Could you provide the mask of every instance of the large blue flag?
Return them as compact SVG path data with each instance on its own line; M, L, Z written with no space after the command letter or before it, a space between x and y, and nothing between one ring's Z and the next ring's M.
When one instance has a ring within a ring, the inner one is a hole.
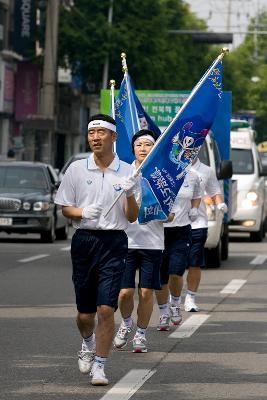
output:
M132 87L130 79L125 76L121 84L119 92L117 98L115 102L115 116L117 132L116 151L120 159L129 163L130 163L134 160L134 156L132 153L131 141L134 134L136 132L139 130L139 123L137 111L135 103L134 95L134 91Z
M215 64L214 68L210 68L210 72L205 74L193 90L192 94L201 81L203 82L178 117L174 119L170 125L158 140L151 154L143 163L141 168L143 196L138 219L140 223L145 223L155 219L163 220L167 218L171 210L176 197L183 182L188 169L193 161L196 157L215 118L220 100L222 96L222 63L220 61Z
M120 159L129 163L130 163L134 160L134 156L132 153L132 148L131 143L133 135L140 129L149 129L155 132L158 137L161 133L160 130L145 111L134 90L133 84L129 75L127 74L122 81L118 95L115 104L115 118L117 125L117 131L118 137L116 143L116 151Z

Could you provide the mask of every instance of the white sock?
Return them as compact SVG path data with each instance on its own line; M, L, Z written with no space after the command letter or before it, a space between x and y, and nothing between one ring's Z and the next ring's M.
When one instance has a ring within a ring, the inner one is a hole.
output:
M133 320L131 316L130 316L126 318L123 318L123 322L126 327L129 328L133 325Z
M146 332L146 328L142 328L138 327L137 328L135 335L136 336L140 336L145 337Z
M88 351L96 350L95 349L95 334L93 333L92 335L86 338L83 338L82 347L86 349Z
M181 296L176 296L170 295L170 301L172 306L179 306L181 303Z
M97 364L103 368L104 368L107 358L102 357L98 356L95 356L94 363Z
M196 294L197 293L190 290L187 290L186 294L187 292L187 295L189 295L193 298L194 298Z
M164 304L160 304L158 305L159 309L160 317L164 315L168 315L169 313L168 303Z

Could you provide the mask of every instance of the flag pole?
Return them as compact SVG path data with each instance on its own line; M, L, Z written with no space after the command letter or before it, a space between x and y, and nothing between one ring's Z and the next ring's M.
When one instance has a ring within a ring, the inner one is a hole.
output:
M177 120L181 114L201 87L208 77L212 71L223 58L225 54L229 53L229 49L227 48L222 48L221 51L220 55L216 58L210 67L202 77L195 87L193 89L189 96L177 113L173 120L172 120L170 124L158 139L155 144L152 148L150 152L145 159L137 169L135 175L137 176L140 172L149 158L153 153L164 138L168 132Z
M112 117L115 121L115 105L114 96L115 84L115 80L110 80L110 101ZM113 147L114 152L116 153L116 142L114 142Z
M126 53L121 53L122 63L122 68L126 82L127 93L129 102L130 113L131 117L132 128L134 133L135 129L134 122L132 105L130 99L131 99L130 94L130 90L128 76L128 69L126 59ZM138 126L138 129L140 129L140 127L138 118L136 118Z
M222 48L219 55L214 61L210 67L202 77L195 87L193 89L189 96L176 115L170 124L158 139L145 159L140 165L137 169L134 175L136 177L139 175L142 169L148 160L159 145L168 132L184 110L198 91L206 80L212 71L223 58L226 54L230 53L228 48ZM120 198L124 192L122 191L114 200L104 216L106 218L109 213L113 207Z

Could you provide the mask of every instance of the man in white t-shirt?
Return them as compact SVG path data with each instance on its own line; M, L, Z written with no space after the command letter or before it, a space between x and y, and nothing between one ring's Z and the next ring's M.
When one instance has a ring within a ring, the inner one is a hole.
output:
M62 212L65 217L73 219L76 230L72 238L71 253L73 268L73 273L72 277L75 290L77 309L77 325L83 339L82 348L78 355L78 365L81 373L91 373L93 385L108 385L108 380L105 375L104 367L114 336L114 312L117 308L117 302L127 254L128 243L125 231L128 226L128 222L134 222L138 214L138 206L135 199L134 193L137 182L133 176L134 170L132 166L120 160L113 152L113 145L116 140L116 123L114 119L100 113L90 118L88 126L88 140L92 153L88 159L83 159L72 163L67 170L57 193L55 203L62 205ZM114 206L107 216L105 216L109 207L121 191L125 192ZM97 313L98 323L94 335L95 319Z
M122 348L126 346L130 335L133 332L134 326L132 315L134 304L135 280L136 272L139 268L139 282L138 287L139 301L137 311L137 328L132 342L133 348L133 352L139 353L143 353L147 352L147 347L146 330L148 326L153 309L153 290L161 288L160 279L160 268L162 256L162 251L164 248L164 235L163 222L154 220L146 224L133 223L129 225L126 231L128 238L128 255L119 298L119 306L122 317L122 321L119 329L114 339L114 344L116 348ZM132 141L133 152L136 158L132 165L137 169L151 150L157 138L154 132L146 129L142 129L133 136ZM141 202L141 197L136 200Z
M204 255L204 246L207 238L208 224L208 220L205 202L202 197L198 211L198 215L195 221L193 221L191 225L192 229L192 244L190 250L188 261L189 268L187 276L187 291L184 305L185 311L192 312L197 312L199 309L195 302L195 296L199 286L201 278L201 267L205 266ZM217 208L223 212L227 212L227 206L224 202L219 183L211 167L204 164L197 158L193 162L191 169L193 171L199 176L201 188L203 193L211 197Z

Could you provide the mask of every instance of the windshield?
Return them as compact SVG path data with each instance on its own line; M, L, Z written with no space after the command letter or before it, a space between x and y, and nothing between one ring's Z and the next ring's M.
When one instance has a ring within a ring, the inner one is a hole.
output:
M254 172L254 166L252 150L248 149L233 149L232 147L231 152L231 158L233 166L233 173L236 174L253 174Z
M209 155L208 152L206 140L201 147L199 152L198 157L202 163L203 163L208 166L210 165Z
M0 166L0 188L13 189L15 188L19 190L22 189L28 189L41 190L48 189L48 184L44 172L41 168L32 167L5 166Z

